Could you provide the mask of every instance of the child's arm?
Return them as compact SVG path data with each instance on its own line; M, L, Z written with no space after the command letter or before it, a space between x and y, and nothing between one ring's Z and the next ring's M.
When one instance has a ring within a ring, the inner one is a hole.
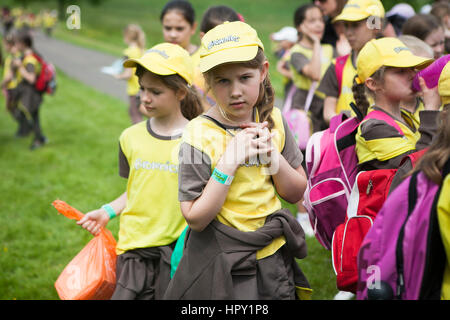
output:
M191 201L181 201L181 211L191 229L200 232L213 220L220 211L228 194L229 186L221 183L211 177L208 181L200 196L196 199ZM256 128L246 128L237 134L228 144L226 150L218 162L215 168L221 172L229 176L233 176L240 165L244 163L247 159L260 154L266 154L272 151L272 146L268 144L268 137L264 136L254 139L260 130Z
M129 80L134 74L134 72L132 68L125 68L123 72L121 74L115 75L113 76L117 79L122 80Z
M336 108L338 99L336 97L328 96L327 96L324 101L323 116L324 119L327 124L329 124L332 117L336 115Z
M0 85L1 88L6 88L6 87L8 84L13 78L13 72L12 74L11 70L7 70L6 73L6 74L2 81Z
M340 94L339 86L336 71L335 63L331 63L324 75L317 90L324 93L325 95L323 113L323 117L327 124L331 119L336 113L337 102Z
M273 181L278 194L282 198L286 201L293 204L296 203L302 199L307 184L306 175L302 166L301 165L296 169L292 168L291 166L283 156L276 151L279 163L279 167L278 171L274 174L272 176Z
M274 185L280 197L290 203L296 203L301 199L306 188L306 175L300 161L302 157L296 144L294 144L294 139L285 122L285 144L283 152L281 154L276 148L272 148L273 151L270 155L270 162L267 174L271 174ZM267 128L263 128L263 135L268 136L268 143L272 145L271 137L272 136ZM291 152L294 147L296 152ZM285 156L289 158L291 162L289 162Z
M309 78L314 81L319 81L321 76L321 52L320 54L321 49L320 40L314 40L313 50L313 54L312 58L308 64L306 64L302 70L302 73Z
M320 38L314 35L308 30L304 28L302 31L303 35L307 37L312 41L313 45L313 52L311 60L305 65L301 71L304 75L308 77L314 81L319 81L321 76L321 47Z
M81 226L95 236L100 232L102 228L106 226L110 219L108 212L105 209L101 208L89 212L79 221L76 223ZM120 196L108 204L113 208L114 212L118 215L123 211L126 205L127 197L127 193L125 192Z
M282 57L277 63L276 68L279 73L284 76L290 79L292 79L292 77L291 70L288 68L286 68L286 63L287 61ZM287 51L284 56L285 56L289 53Z

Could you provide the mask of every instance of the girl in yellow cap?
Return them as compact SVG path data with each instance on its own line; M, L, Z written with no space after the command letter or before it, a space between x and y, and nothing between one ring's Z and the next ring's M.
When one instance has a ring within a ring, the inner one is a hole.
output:
M333 62L328 68L323 77L318 90L326 95L324 102L323 113L324 121L328 124L333 116L340 113L345 110L350 113L351 108L349 103L354 102L352 90L353 81L356 74L356 60L359 52L366 43L371 40L376 38L381 32L382 24L382 20L385 14L383 4L378 0L349 0L343 10L333 21L343 23L345 36L349 43L352 50L350 54L338 57Z
M263 51L264 47L255 30L245 23L237 21L220 24L206 33L202 39L200 58L200 67L211 93L217 103L204 114L191 121L183 134L183 142L180 149L179 198L182 212L189 226L186 236L183 256L167 290L165 298L170 299L293 299L307 296L312 290L293 257L303 258L307 255L303 231L297 221L287 209L283 209L276 193L293 204L300 199L306 187L305 173L301 165L302 156L278 108L274 108L274 94L268 75L268 63Z
M383 38L369 41L360 52L357 61L357 71L356 84L352 87L356 104L363 116L375 111L382 111L391 121L387 122L379 119L368 119L361 122L356 135L356 150L361 170L371 170L385 168L398 168L405 155L412 153L423 148L429 144L436 128L436 117L439 111L440 99L436 88L428 89L423 81L422 86L424 97L424 111L420 111L420 127L416 127L415 122L408 113L404 112L400 107L401 101L406 101L414 97L415 93L412 89L412 81L416 70L424 67L431 63L432 59L416 56L399 40L395 38ZM374 105L369 105L366 92L374 98Z
M111 202L87 214L78 224L95 235L113 218L120 213L120 222L119 239L117 245L117 283L112 299L161 299L170 279L170 259L175 242L187 225L180 212L180 206L177 200L178 176L178 153L182 132L189 119L195 118L201 111L200 100L192 87L193 75L192 61L187 51L176 45L164 43L152 47L139 59L129 59L124 62L124 67L136 69L141 91L141 102L149 119L136 124L124 130L119 139L119 175L128 179L127 191Z

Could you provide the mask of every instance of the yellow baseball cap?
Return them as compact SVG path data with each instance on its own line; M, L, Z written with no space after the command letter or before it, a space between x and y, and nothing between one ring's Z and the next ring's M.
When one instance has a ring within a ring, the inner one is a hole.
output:
M151 72L156 74L165 76L168 75L177 74L186 80L189 85L192 85L194 74L194 69L192 60L188 52L179 45L168 43L161 43L147 50L141 58L137 59L127 59L123 64L124 67L131 68L135 67L139 65Z
M367 18L371 16L382 18L385 16L385 10L383 4L378 0L349 0L344 7L342 11L333 21L359 21Z
M442 101L443 105L449 104L450 102L450 62L448 62L445 66L441 72L439 79L438 86L438 91Z
M206 33L202 39L200 50L200 63L199 65L201 72L205 72L221 64L233 62L240 62L252 60L256 55L259 47L264 50L264 46L258 36L256 30L245 23L240 21L228 22L228 21L215 27Z
M414 67L418 69L422 69L430 64L435 60L414 55L410 49L402 42L396 38L390 37L384 37L386 38L375 39L371 40L364 45L357 57L357 74L356 81L360 84L365 82L365 80L375 73L381 66L404 68Z

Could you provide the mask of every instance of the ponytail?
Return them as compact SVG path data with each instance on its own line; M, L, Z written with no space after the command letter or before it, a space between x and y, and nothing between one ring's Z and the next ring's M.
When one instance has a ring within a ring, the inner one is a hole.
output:
M184 99L182 100L181 105L181 111L183 115L186 119L191 120L195 118L200 115L203 111L202 103L201 100L200 96L194 86L192 86L186 85L186 95Z
M274 122L271 116L272 110L273 110L275 93L270 81L268 75L261 84L260 87L259 97L257 102L255 106L258 111L260 122L267 121L269 130L271 130L274 126Z
M362 84L357 84L355 81L352 87L353 95L356 105L357 108L361 113L364 118L367 114L369 106L370 106L366 96L366 87L364 83Z

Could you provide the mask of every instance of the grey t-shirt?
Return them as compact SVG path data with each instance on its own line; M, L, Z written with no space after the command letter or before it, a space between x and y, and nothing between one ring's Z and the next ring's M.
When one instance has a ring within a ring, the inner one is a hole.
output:
M179 158L179 173L178 177L179 181L179 201L192 201L199 197L202 193L212 174L211 161L209 156L187 143L182 143L180 147ZM303 156L284 118L283 119L283 125L285 133L285 144L281 153L281 154L294 169L297 169L301 164L303 160ZM236 130L237 128L221 124L224 128Z

